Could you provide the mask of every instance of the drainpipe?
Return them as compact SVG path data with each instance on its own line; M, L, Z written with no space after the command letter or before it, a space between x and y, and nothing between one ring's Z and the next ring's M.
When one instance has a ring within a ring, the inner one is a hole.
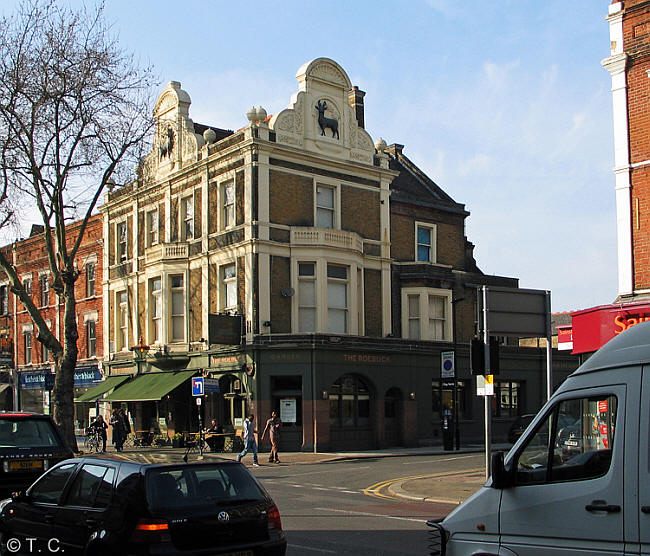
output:
M313 335L312 338L312 343L310 353L311 376L312 388L312 406L313 448L313 453L317 453L317 430L316 407L316 395L315 374L315 370L314 355L315 345Z

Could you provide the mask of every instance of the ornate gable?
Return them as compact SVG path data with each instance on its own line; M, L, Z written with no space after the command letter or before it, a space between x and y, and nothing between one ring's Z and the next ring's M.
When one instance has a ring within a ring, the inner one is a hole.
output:
M194 125L189 116L189 109L191 102L189 94L181 88L180 82L171 81L160 94L154 107L153 116L155 120L155 128L152 151L145 159L145 168L148 173L158 178L180 169L185 165L193 162L197 159L198 151L204 142L202 138L194 132Z
M349 102L352 84L345 71L333 60L326 58L319 58L303 65L296 74L299 85L298 92L294 95L288 108L275 115L268 124L276 133L277 142L286 143L331 156L373 164L374 144L368 133L358 125L355 113Z

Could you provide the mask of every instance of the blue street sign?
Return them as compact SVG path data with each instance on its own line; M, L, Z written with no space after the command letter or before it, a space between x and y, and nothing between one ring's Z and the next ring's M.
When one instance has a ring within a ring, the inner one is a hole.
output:
M204 381L203 377L192 377L192 396L204 396Z

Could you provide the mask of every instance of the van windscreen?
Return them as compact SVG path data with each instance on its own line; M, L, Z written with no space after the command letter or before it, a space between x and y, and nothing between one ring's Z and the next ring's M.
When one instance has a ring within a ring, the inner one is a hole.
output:
M152 510L162 510L181 507L211 507L215 505L234 504L265 500L265 494L245 468L239 465L223 464L193 466L189 465L181 466L174 466L150 469L146 474L146 483L147 499Z

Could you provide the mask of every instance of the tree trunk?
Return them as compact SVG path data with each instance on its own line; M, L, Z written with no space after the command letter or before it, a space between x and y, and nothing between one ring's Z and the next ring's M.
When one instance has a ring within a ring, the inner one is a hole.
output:
M73 451L77 451L77 447L74 423L74 374L76 367L78 353L77 344L78 334L76 318L75 281L71 279L64 282L64 301L63 352L55 355L55 383L53 393L53 412L54 420L59 426L67 443Z

